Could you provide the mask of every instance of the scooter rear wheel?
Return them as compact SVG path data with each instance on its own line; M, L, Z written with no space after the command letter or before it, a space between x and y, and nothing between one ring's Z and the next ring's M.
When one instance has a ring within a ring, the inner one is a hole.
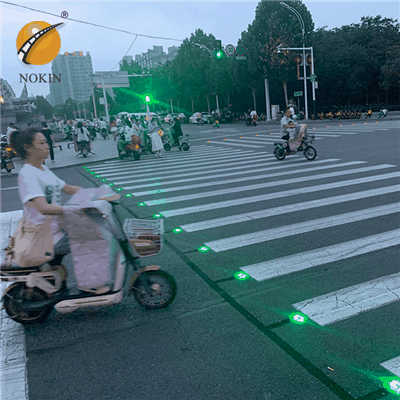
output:
M164 145L164 149L167 151L170 151L171 149L171 145L167 143L167 144Z
M4 305L6 312L13 320L24 325L38 324L44 322L45 320L50 314L52 312L53 306L46 306L37 310L27 311L22 311L20 308L20 303L26 301L26 302L47 300L49 295L37 288L33 288L31 293L28 299L28 287L22 283L14 283L7 288L5 292Z
M138 303L143 307L147 309L160 309L166 307L171 304L175 297L177 292L177 287L175 279L167 272L160 270L156 270L152 271L147 271L143 273L144 276L138 278L131 289ZM145 279L147 278L150 288L146 290Z
M189 144L185 143L182 145L182 149L185 151L188 151L190 147Z

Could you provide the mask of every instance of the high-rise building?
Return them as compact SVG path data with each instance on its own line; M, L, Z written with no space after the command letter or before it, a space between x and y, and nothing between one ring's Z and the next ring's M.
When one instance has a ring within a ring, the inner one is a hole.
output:
M124 56L120 62L120 64L119 62L120 66L122 66L125 59L126 62L127 60L128 65L132 63L133 61L133 57L131 56Z
M173 46L168 48L168 54L163 51L163 46L153 46L153 49L150 49L145 53L135 55L135 60L144 70L149 69L153 69L158 67L164 64L168 61L170 61L174 59L178 53L179 47Z
M65 52L64 54L60 54L52 61L52 74L54 74L61 77L61 83L54 79L50 84L50 94L49 98L50 102L53 106L66 103L64 102L69 98L78 101L87 101L92 93L92 80L93 70L91 57L88 51L84 56L82 51L76 51L72 53Z
M6 80L0 78L0 96L2 96L4 103L8 104L12 103L13 99L15 99L16 95L11 86Z

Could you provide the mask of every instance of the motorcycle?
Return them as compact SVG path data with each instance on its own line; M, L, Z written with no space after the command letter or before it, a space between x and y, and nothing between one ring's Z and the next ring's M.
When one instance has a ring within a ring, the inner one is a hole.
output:
M121 154L119 150L118 151L119 155L119 159L123 161L124 157L128 157L132 159L139 160L142 152L140 145L140 138L134 135L132 135L132 142L125 145L124 149L126 153L127 154ZM116 138L114 138L115 142Z
M250 114L246 114L246 126L252 126L250 125L257 126L257 122L255 121L257 121L256 116L252 117L251 116Z
M174 140L170 131L166 133L164 132L163 131L161 135L159 130L159 132L163 143L163 146L166 151L170 151L173 147L177 147L180 149L178 150L188 151L190 147L189 140L189 135L179 137L177 142Z
M71 141L69 142L73 141L73 130L71 129L64 128L64 134L63 141Z
M197 125L202 125L203 127L204 123L204 122L202 118L197 118L196 121L197 121Z
M109 139L108 133L106 128L101 128L103 129L99 129L99 131L101 135L104 139Z
M158 254L162 249L163 220L152 221L132 219L125 219L123 225L115 210L119 202L120 195L114 194L109 194L97 199L107 201L111 206L111 211L108 216L99 210L100 206L85 207L85 213L94 218L102 216L100 223L113 235L113 241L119 243L115 266L115 276L110 292L99 294L84 292L75 293L65 287L65 266L51 266L47 264L23 268L7 263L1 266L0 274L2 282L13 282L5 290L2 300L4 309L11 319L23 325L43 323L54 309L61 313L69 313L79 309L96 306L113 305L120 303L125 295L133 295L138 303L146 309L160 309L169 306L176 296L177 286L173 276L154 265L142 266L139 258ZM65 205L72 205L71 200ZM122 255L126 260L120 260Z
M96 137L97 136L95 127L90 125L89 125L85 128L87 128L90 134L91 141L93 141Z
M317 155L315 148L310 145L315 139L315 135L309 134L305 130L304 136L300 145L296 150L290 150L289 143L290 138L288 133L281 138L287 142L285 143L274 143L275 148L274 153L275 157L279 160L284 160L287 155L293 155L298 152L302 151L306 159L311 161L315 159Z
M372 109L370 109L366 112L365 117L366 120L369 116L370 119L372 116Z
M378 115L378 119L382 117L386 117L386 116L388 113L388 109L381 109Z
M12 148L8 145L7 140L7 136L2 134L1 139L1 167L0 169L4 169L9 173L15 168L14 164L12 160L16 155Z
M96 154L90 149L90 143L85 141L79 141L81 142L77 142L78 154L75 156L77 157L80 155L82 155L85 159L89 153L90 153L94 155Z

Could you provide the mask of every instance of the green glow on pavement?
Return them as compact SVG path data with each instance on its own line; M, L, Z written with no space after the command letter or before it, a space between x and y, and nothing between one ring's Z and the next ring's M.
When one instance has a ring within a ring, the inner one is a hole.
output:
M397 395L400 395L400 379L398 379L391 377L385 377L380 379L385 389Z
M98 176L98 178L102 176L100 175L96 175L97 178Z
M117 188L116 191L121 191L123 189L121 188Z
M155 218L160 218L163 216L159 213L156 214L152 216Z
M125 197L131 197L133 195L131 194L126 194Z
M114 183L110 183L107 185L112 186L114 185Z
M107 179L103 178L105 179L100 180L103 182L107 181Z
M175 228L173 231L174 233L178 233L182 232L182 228Z
M246 280L250 277L249 274L246 273L242 271L239 271L235 273L234 276L237 280Z
M96 172L91 172L92 175L96 174Z
M145 206L145 204L146 203L142 202L137 205L139 206Z
M205 253L209 251L210 249L210 248L206 246L202 246L197 250L200 252Z
M290 320L295 323L297 324L301 324L306 323L306 322L308 318L304 314L298 313L294 313L290 316Z

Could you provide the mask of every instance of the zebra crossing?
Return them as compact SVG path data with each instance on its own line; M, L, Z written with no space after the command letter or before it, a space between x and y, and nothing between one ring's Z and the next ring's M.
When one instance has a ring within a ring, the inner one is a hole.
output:
M318 159L310 162L298 154L281 163L269 152L215 146L209 143L193 147L187 152L173 150L163 153L162 159L144 154L140 161L110 160L91 164L89 174L101 184L108 183L118 192L127 196L126 204L135 208L142 218L150 218L157 213L164 218L167 239L173 237L172 227L180 227L182 241L180 251L198 255L199 247L206 246L212 254L215 264L227 257L232 264L231 270L243 272L261 285L267 282L305 273L330 264L339 270L343 262L395 247L400 245L400 229L394 225L374 224L378 220L388 221L398 216L400 209L400 171L397 164L374 164L361 160L345 162L338 158ZM400 272L384 276L378 268L372 279L361 280L355 285L349 285L291 301L287 306L307 316L317 324L324 326L346 320L351 321L354 316L398 302L400 298ZM376 364L395 375L400 376L400 350ZM2 240L12 232L2 224L12 220L14 228L21 215L20 211L1 214ZM302 238L300 251L291 252L283 243L294 238ZM309 238L322 231L327 239L323 246L315 245ZM343 232L352 226L361 226L345 236ZM272 243L277 244L273 254L268 251ZM282 225L276 217L287 217ZM144 207L135 207L140 203L144 203ZM239 251L246 256L237 257Z
M125 164L121 169L121 161L109 161L92 166L91 170L112 182L121 192L132 196L134 203L144 203L150 216L156 212L164 218L167 227L180 227L192 247L191 252L195 251L201 246L205 246L217 257L223 257L238 249L251 254L255 246L265 246L270 242L285 241L294 237L304 237L304 251L293 254L285 254L269 259L267 252L260 251L264 258L255 263L246 264L243 258L238 258L234 267L260 283L320 267L332 263L341 262L400 245L400 229L372 229L377 218L393 218L400 214L400 172L397 165L387 164L374 165L364 161L343 162L338 158L318 159L310 163L298 155L282 163L277 162L271 154L247 149L223 148L210 144L193 147L188 153L165 153L161 169L159 160L150 161L143 166ZM400 273L382 276L376 271L376 278L311 298L301 299L290 305L322 327L400 301ZM315 248L307 239L307 235L334 230L339 232L356 223L368 224L368 232L357 230L355 237ZM393 359L381 361L380 366L399 376L400 354L393 354ZM276 216L285 214L292 221L282 226L275 226L265 229ZM300 210L307 211L308 220L299 221L295 219ZM312 217L314 211L318 211L318 217ZM280 206L273 202L285 201ZM245 203L246 211L241 209Z
M273 145L274 142L281 141L281 131L279 127L275 127L270 130L259 127L254 129L249 128L249 132L242 133L232 128L219 130L222 136L206 141L212 145L234 146L248 148L265 148L266 145ZM322 140L328 138L335 138L343 136L369 133L374 132L381 134L394 128L400 129L399 121L380 121L356 122L351 124L347 123L338 125L329 125L330 121L327 121L327 125L323 125L319 124L314 127L312 121L309 125L308 132L315 134L315 140ZM206 132L215 132L213 131L203 131ZM238 133L234 135L235 130Z

